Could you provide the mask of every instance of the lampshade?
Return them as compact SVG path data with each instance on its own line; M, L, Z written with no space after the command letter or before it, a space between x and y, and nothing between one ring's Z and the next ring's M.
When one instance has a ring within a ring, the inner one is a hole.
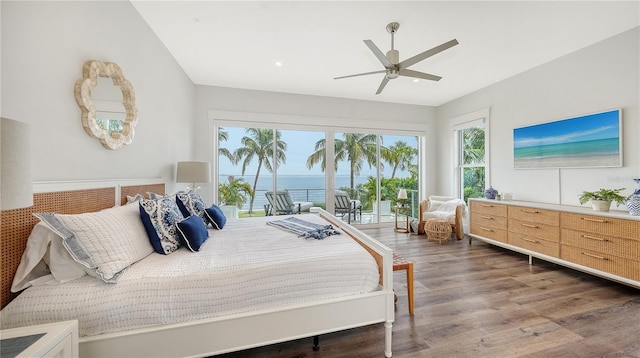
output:
M406 189L399 189L398 195L397 199L404 200L405 200L409 197L407 197L407 193Z
M0 148L1 152L0 173L0 210L7 210L28 207L33 205L33 198L31 168L30 137L29 125L21 122L5 118L1 118L0 131Z
M187 162L178 162L177 166L176 183L208 183L211 181L210 172L210 167L208 162L196 162L191 161Z

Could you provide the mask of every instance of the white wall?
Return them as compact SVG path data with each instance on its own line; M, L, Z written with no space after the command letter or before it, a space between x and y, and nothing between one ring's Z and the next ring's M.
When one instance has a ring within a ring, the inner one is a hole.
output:
M571 205L579 205L578 196L582 191L589 191L601 188L628 188L622 194L630 194L635 185L631 178L640 176L640 28L636 28L613 37L448 103L437 108L439 147L448 149L453 145L449 119L490 106L491 114L490 121L491 185L500 191L513 193L514 199ZM513 128L602 111L621 107L623 111L623 168L514 170L513 165ZM438 159L438 169L443 175L438 177L437 187L445 192L454 190L454 184L449 170L452 160L450 151L446 149Z
M161 177L170 182L174 180L175 163L180 160L191 160L194 134L194 86L181 68L128 1L113 1L105 2L83 1L59 2L55 1L25 2L1 1L2 68L2 116L29 123L32 131L32 171L34 181ZM81 113L74 96L74 83L82 77L82 65L89 60L116 62L135 88L139 118L133 143L115 151L104 149L98 140L90 137L83 130L80 117Z
M239 112L263 114L267 117L288 116L300 116L300 124L329 125L337 121L342 123L347 122L351 123L355 126L364 124L366 128L376 128L392 126L399 129L411 129L420 126L427 129L429 164L435 163L435 141L433 137L433 131L429 131L435 118L435 111L434 107L346 99L304 95L248 90L197 85L196 90L196 155L201 156L197 160L207 160L210 146L209 125L209 111ZM426 181L427 191L435 190L435 178L432 170L427 170L429 176ZM308 123L309 120L322 123ZM426 134L423 130L420 134Z

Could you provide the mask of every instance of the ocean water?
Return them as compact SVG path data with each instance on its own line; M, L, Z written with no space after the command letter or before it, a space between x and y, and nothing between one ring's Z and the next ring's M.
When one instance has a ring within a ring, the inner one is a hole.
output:
M606 156L617 155L619 152L619 138L609 138L603 139L587 141L565 143L517 148L514 149L514 159L538 159L543 160L548 158L565 157L571 157L575 158L586 157Z
M321 175L279 175L277 178L277 184L279 189L288 189L294 201L321 203L325 203L325 176ZM254 202L254 210L262 210L267 202L265 192L271 190L273 185L273 177L270 175L259 175ZM335 177L335 188L350 187L350 178L346 175L339 175ZM252 188L255 179L255 175L233 175L237 178L243 178ZM355 185L368 182L368 177L358 175L355 179ZM222 175L218 178L220 183L224 183L228 181L228 175ZM241 210L249 210L249 201L242 206Z

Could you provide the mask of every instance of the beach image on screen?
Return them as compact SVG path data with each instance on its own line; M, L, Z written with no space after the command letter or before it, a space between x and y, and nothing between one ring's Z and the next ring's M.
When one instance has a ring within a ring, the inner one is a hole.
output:
M622 165L621 150L620 109L599 113L514 129L514 168L527 169L533 168L592 167L618 167Z

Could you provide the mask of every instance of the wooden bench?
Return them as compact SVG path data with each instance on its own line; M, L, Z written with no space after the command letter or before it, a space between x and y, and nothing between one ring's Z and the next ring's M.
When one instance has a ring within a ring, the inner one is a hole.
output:
M414 314L414 291L413 266L413 262L407 260L401 256L393 252L393 271L397 271L406 270L407 282L409 312L410 316Z

